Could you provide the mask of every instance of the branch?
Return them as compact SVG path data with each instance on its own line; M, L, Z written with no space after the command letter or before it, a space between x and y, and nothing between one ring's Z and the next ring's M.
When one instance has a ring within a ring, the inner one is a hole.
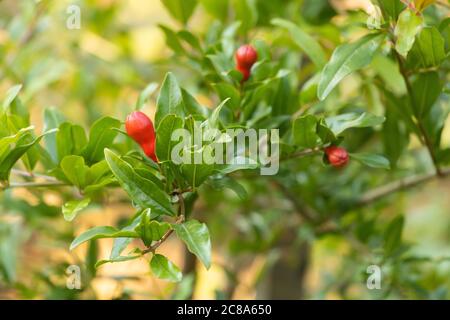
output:
M13 169L12 168L11 173L24 177L29 178L36 178L36 177L48 180L49 181L53 181L53 182L57 181L57 179L51 176L46 175L42 174L29 172L17 169Z
M320 152L321 150L320 146L315 148L302 150L302 151L295 153L292 154L280 159L280 161L282 161L291 160L291 159L304 157L316 154Z
M317 215L312 209L301 201L298 196L281 183L275 180L273 180L272 184L280 190L290 201L299 215L301 215L305 220L310 222L314 222Z
M16 183L12 183L2 186L0 186L0 189L24 188L33 188L48 187L65 186L69 185L67 183L56 181L52 182L32 182Z
M411 188L436 178L450 176L450 168L441 170L441 176L436 173L429 173L417 175L409 177L390 183L367 192L356 202L356 206L362 206L367 205L378 200L395 192L406 189Z
M174 229L170 229L162 236L160 240L157 241L146 249L142 251L141 255L144 255L151 252L154 253L157 248L162 244L171 236L174 231ZM185 219L185 208L184 199L182 195L178 194L179 208L180 212L177 221L174 223L178 224L183 223Z
M402 58L395 49L393 50L399 65L399 69L405 82L408 93L409 99L415 115L417 122L417 126L421 134L423 139L421 139L427 148L438 176L444 176L440 168L433 146L432 142L422 123L420 118L414 110L418 110L415 106L415 101L413 93L413 89L411 83L409 79L408 74L403 62Z

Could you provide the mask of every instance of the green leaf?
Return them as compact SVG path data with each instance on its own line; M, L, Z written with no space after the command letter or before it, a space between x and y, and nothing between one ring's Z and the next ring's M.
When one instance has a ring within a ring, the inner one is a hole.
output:
M417 117L421 118L429 114L433 106L439 97L441 93L442 89L442 85L437 72L427 72L425 73L420 73L415 80L412 85L413 97L414 97L413 104L413 108Z
M165 116L169 114L173 114L178 116L184 118L185 114L184 109L184 104L182 92L175 77L174 77L172 73L167 73L161 88L160 93L157 100L157 108L155 116L155 125L157 129L160 123Z
M115 238L113 244L111 251L109 260L104 260L107 262L114 262L119 258L123 258L119 256L121 255L121 254L133 239L134 238L121 237L123 238ZM135 229L140 222L141 220L142 214L138 214L132 221L131 223L123 228L122 227L122 231L135 231ZM151 209L146 209L149 210ZM140 256L139 254L138 257Z
M95 268L99 268L102 265L108 263L112 263L123 262L137 259L142 257L142 255L138 254L137 255L119 256L115 258L99 260L95 265ZM129 239L128 237L127 239Z
M380 7L383 14L383 15L388 22L389 18L393 20L393 21L397 21L399 15L405 7L405 5L399 0L377 0L378 4Z
M134 231L129 231L119 230L113 227L107 226L102 226L100 227L95 227L86 231L77 237L73 240L70 246L70 250L74 249L83 243L92 240L103 238L117 238L126 237L133 238L137 238L140 236Z
M136 173L132 167L128 163L121 159L112 151L108 149L105 149L105 157L112 172L124 189L138 206L144 209L151 208L153 213L158 214L165 214L173 216L174 215L169 196L159 188L156 184L149 180L145 179Z
M317 125L317 134L321 140L323 144L327 144L333 142L337 140L337 138L333 132L329 127L325 119L320 119Z
M182 280L182 274L179 268L164 256L159 254L155 254L152 258L150 265L152 271L154 275L160 279L166 280L174 282L178 282Z
M231 163L229 163L222 165L217 165L215 169L218 173L219 172L223 174L227 174L238 171L243 170L251 170L259 168L260 165L254 160L253 159L241 156L235 156L231 161Z
M85 163L84 158L80 156L72 155L64 157L60 164L62 170L64 174L71 183L80 189L83 189L86 185L86 178L89 168Z
M164 235L170 228L170 224L163 222L159 222L155 220L150 220L150 213L144 212L142 218L140 222L137 226L135 230L140 236L146 246L150 246L153 241L157 241L161 239Z
M17 97L19 93L22 88L22 84L18 84L10 88L7 92L2 104L2 110L5 111Z
M361 114L355 113L347 113L332 117L329 117L325 119L328 126L333 132L336 137L346 130L351 128L355 128L372 127L381 124L385 121L385 117L381 116L378 116L365 112Z
M293 23L287 20L276 18L271 21L271 24L281 27L289 31L295 44L311 59L318 69L322 69L326 62L326 55L323 49L319 43L315 39L305 32L299 27Z
M409 9L405 9L399 16L398 21L395 28L394 33L397 39L395 44L395 48L398 53L404 57L406 57L413 46L416 36L420 31L423 23L423 19L422 15L416 15L413 11Z
M75 200L67 202L63 205L62 209L63 215L65 220L70 222L71 221L78 215L78 213L85 209L89 204L91 200L90 198L84 198L86 199L79 200Z
M167 114L161 121L157 129L156 136L156 153L159 161L171 161L171 153L174 145L178 144L176 141L172 141L172 135L174 131L183 128L183 119L173 114Z
M353 43L343 44L336 48L329 62L327 63L322 72L318 87L318 98L323 101L342 79L354 72L370 64L376 52L386 37L382 34L369 34Z
M409 143L410 130L407 125L401 119L396 113L387 106L386 109L386 120L383 127L383 130L381 130L384 148L384 152L389 159L392 167L396 167L398 160L406 149Z
M374 168L386 169L390 169L390 163L388 159L387 159L383 156L374 154L362 153L351 153L350 155L351 159L354 159L359 162L367 166Z
M293 125L293 130L292 128L295 144L301 147L308 148L312 148L316 146L318 138L316 131L317 123L318 121L315 116L311 115L308 115L295 119Z
M231 109L236 110L240 105L240 101L241 99L239 91L232 85L228 83L222 82L221 83L217 83L212 85L214 89L215 89L219 96L220 100L230 99L230 101L228 104Z
M387 256L391 255L401 244L402 233L404 225L404 216L398 216L391 221L386 230L384 236L384 249Z
M216 18L223 21L227 17L228 13L228 6L229 0L199 0L199 1L203 7L204 7L207 12Z
M235 15L234 19L241 22L240 27L240 31L243 35L256 25L258 18L258 11L256 7L256 0L231 0L232 7L234 11Z
M442 61L446 58L445 47L445 43L444 39L438 30L434 27L427 27L422 29L415 42L411 50L408 55L407 60L407 65L409 69L428 68L435 67L439 66Z
M230 100L230 98L226 98L225 100L220 103L218 107L215 108L208 120L208 127L211 128L219 128L219 119L220 113L222 109Z
M211 182L212 186L216 189L221 189L226 188L231 190L242 200L247 200L248 198L248 194L245 188L238 182L234 179L228 176L224 176L217 179L213 179Z
M46 131L57 128L64 122L64 117L62 113L58 109L54 108L46 108L44 111L44 131ZM48 152L50 156L54 163L58 163L58 156L56 138L56 134L54 135L47 135L44 139L45 145Z
M191 163L183 163L181 166L181 171L183 176L188 182L191 186L195 188L201 185L208 177L214 173L215 167L213 164L207 164L203 163L199 164Z
M145 104L153 93L157 90L158 86L158 84L154 82L150 82L139 95L136 105L136 110L140 110Z
M197 115L202 117L203 118L207 117L209 113L209 109L199 104L196 100L190 93L183 89L181 89L182 93L182 97L184 102L186 112L191 115Z
M83 151L83 155L89 164L97 162L103 159L104 154L104 150L106 147L110 147L113 141L118 133L115 129L120 128L121 124L119 120L109 117L103 117L98 120L93 124L91 128L89 137L89 141L86 147Z
M184 25L186 24L193 13L197 4L197 0L161 0L163 4L169 12L171 16L180 22Z
M197 256L207 269L209 269L211 262L211 243L208 229L206 224L198 222L197 220L190 220L186 222L181 224L173 224L172 226L176 233L179 238L186 244L189 251Z
M182 45L176 32L168 27L163 25L159 25L159 28L164 32L167 46L173 50L175 54L183 55L187 53L186 52Z
M58 159L60 162L66 155L80 155L82 151L86 146L88 142L85 132L83 127L66 122L60 124L59 129L55 137L56 143L56 147Z
M54 132L54 130L51 130L33 139L30 139L30 134L23 132L27 132L20 130L21 133L13 148L2 155L5 150L0 147L0 181L8 181L10 173L12 168L15 164L28 150L39 142L45 135L50 134Z

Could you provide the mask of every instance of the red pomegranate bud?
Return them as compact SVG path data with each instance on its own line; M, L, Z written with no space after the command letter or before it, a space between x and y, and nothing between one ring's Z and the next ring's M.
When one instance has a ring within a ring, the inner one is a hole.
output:
M325 148L325 153L327 156L329 163L334 167L340 168L345 166L348 162L349 161L349 157L348 153L345 148L335 146L332 146Z
M236 52L235 56L236 62L238 67L241 67L241 69L245 69L250 70L250 69L257 60L258 58L257 51L250 45L242 45Z
M128 116L125 123L126 130L128 135L140 145L146 155L152 159L157 162L157 159L155 153L155 141L156 137L154 127L152 122L143 112L135 111Z
M242 81L243 82L247 81L249 79L250 75L250 70L246 68L242 67L238 65L236 68L239 72L240 71L243 76Z

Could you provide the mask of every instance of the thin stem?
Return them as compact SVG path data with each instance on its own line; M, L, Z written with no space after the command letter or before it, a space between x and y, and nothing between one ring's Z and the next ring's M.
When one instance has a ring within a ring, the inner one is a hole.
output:
M174 231L174 229L170 229L162 236L160 240L157 241L149 247L147 249L143 250L141 254L144 255L151 252L154 253L157 248L162 244L171 236ZM180 194L178 195L179 209L180 210L179 215L177 221L174 223L179 224L180 224L184 222L185 218L185 207L184 200L183 196Z
M17 169L13 169L12 168L11 173L24 177L29 178L33 178L37 177L45 179L49 181L57 181L54 177L42 174L29 172Z
M356 206L364 206L376 201L395 192L406 189L411 188L434 179L438 177L445 177L450 175L450 168L441 170L441 176L438 176L436 172L417 175L405 178L385 185L374 189L367 192L356 202Z
M31 188L50 187L63 186L67 186L68 184L62 182L56 181L52 182L31 182L15 183L11 183L7 185L3 186L3 189L22 188Z
M417 123L417 126L423 138L423 142L427 148L438 176L442 177L443 175L438 162L433 146L432 142L429 136L424 127L419 115L415 113L417 113L417 109L415 105L415 101L413 93L413 89L401 56L394 50L394 53L397 59L399 65L399 69L401 74L404 79L411 105L414 112Z
M301 151L290 155L280 159L280 161L284 161L293 159L298 158L304 157L316 154L321 151L321 148L317 147L318 148L306 149Z
M299 215L306 221L310 222L314 222L315 221L317 216L318 216L316 212L306 204L294 193L287 187L281 183L276 180L272 180L273 185L281 191L292 204Z

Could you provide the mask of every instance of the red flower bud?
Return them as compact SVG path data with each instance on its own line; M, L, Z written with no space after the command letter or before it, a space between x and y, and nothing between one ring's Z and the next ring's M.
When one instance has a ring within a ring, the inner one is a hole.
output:
M240 71L243 76L242 81L243 82L247 81L249 79L250 75L250 70L244 67L242 67L238 65L236 68L239 72Z
M349 161L349 157L348 153L345 148L335 146L332 146L325 148L325 153L327 156L329 163L334 167L340 168L345 166L348 162Z
M152 122L143 112L135 111L128 116L125 123L126 130L128 135L139 144L144 151L145 154L156 162L158 162L155 152L155 143L156 137L154 127Z
M245 69L250 70L253 65L257 60L258 56L256 50L250 45L242 45L236 52L235 57L238 69L241 67L241 69Z

